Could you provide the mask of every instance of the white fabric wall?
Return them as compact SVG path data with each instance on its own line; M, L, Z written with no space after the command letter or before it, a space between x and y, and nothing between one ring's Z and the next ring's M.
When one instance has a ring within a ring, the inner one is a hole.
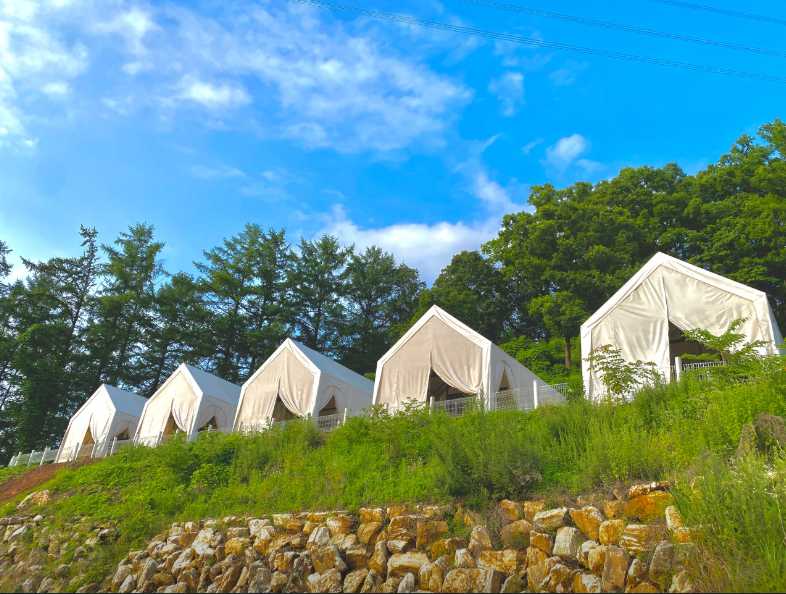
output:
M70 461L75 458L79 447L84 442L88 429L95 443L104 445L126 430L132 437L136 429L139 417L123 412L118 412L105 387L101 386L71 418L65 433L55 463Z
M616 294L583 325L581 330L582 356L586 358L592 349L611 344L620 348L625 359L632 362L637 360L654 362L665 379L670 377L669 326L670 322L683 331L696 328L703 328L715 334L724 333L735 319L748 318L741 330L749 341L763 340L766 344L762 353L775 353L775 341L780 334L764 293L659 253L649 262ZM605 391L600 376L591 372L585 359L582 365L586 393L593 398L601 397Z

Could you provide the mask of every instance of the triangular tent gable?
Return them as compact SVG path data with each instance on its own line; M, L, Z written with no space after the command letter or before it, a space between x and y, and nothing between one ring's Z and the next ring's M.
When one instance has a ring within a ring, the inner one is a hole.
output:
M236 430L258 429L267 426L276 416L276 411L298 417L317 416L328 408L337 412L350 411L359 411L370 406L373 387L372 382L329 358L292 339L287 339L278 348L243 385L234 424Z
M541 402L559 401L563 398L529 370L490 341L439 307L434 305L378 360L374 389L374 404L397 408L407 401L425 402L428 398L430 384L435 375L448 386L463 394L480 396L485 399L501 390L516 390L534 400L532 383L537 380L543 392L538 394Z
M662 253L657 253L581 326L582 368L585 391L590 398L603 396L604 390L600 377L590 371L586 358L593 349L606 345L614 345L620 348L625 359L629 361L650 361L655 363L663 377L669 378L672 361L670 345L670 326L680 331L702 328L716 334L724 333L735 319L747 318L741 330L749 341L763 341L762 354L774 354L783 340L765 293Z
M82 453L92 453L94 444L98 455L103 455L114 438L119 436L129 438L134 435L146 401L143 397L103 383L70 419L55 460L59 463L75 459Z
M202 429L209 426L220 431L229 431L239 397L240 387L190 365L181 364L147 402L140 420L135 439L139 443L156 443L161 436L178 430L184 432L190 440Z

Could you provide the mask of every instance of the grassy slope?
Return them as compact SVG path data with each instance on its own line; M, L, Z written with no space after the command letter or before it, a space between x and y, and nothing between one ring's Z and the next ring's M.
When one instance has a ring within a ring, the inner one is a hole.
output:
M96 575L105 574L116 556L137 545L176 519L308 509L355 508L364 504L461 499L483 506L492 498L521 498L558 492L581 493L618 480L674 478L699 474L707 494L716 493L704 502L688 490L679 498L690 522L719 525L707 550L718 558L717 583L764 586L775 584L786 590L786 572L781 525L777 521L761 526L760 519L783 520L784 474L779 474L779 495L754 500L744 488L728 489L723 485L738 485L724 462L734 451L742 426L761 411L786 416L786 371L776 369L749 383L736 385L687 382L644 391L632 403L621 405L592 405L582 402L530 412L472 414L456 419L419 412L393 417L356 418L326 436L304 422L256 436L211 434L193 443L171 442L156 449L128 449L106 460L57 475L46 487L69 497L58 497L49 513L66 522L75 517L117 521L122 537L115 549L107 552L106 566L96 565ZM748 464L761 485L770 485L759 459ZM746 554L729 561L729 552L744 546L762 554Z

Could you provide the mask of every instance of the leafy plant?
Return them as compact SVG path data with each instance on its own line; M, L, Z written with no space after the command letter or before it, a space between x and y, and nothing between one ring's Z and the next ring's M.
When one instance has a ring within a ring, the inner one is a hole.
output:
M618 399L632 396L637 390L645 386L661 384L664 380L655 363L638 360L633 362L627 361L622 355L621 349L613 345L602 345L592 350L587 358L591 371L598 373L611 399Z

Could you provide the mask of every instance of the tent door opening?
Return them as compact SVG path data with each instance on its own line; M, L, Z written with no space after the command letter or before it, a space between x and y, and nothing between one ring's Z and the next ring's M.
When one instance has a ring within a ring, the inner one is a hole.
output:
M427 392L427 396L431 401L438 402L473 396L472 394L465 393L449 385L432 370L430 372Z
M503 371L498 390L500 392L506 391L511 389L511 385L508 378L508 374L507 370L503 370Z
M326 416L338 414L338 409L336 403L335 396L332 396L322 409L318 412L318 416Z
M181 431L177 425L171 412L170 413L162 433L165 438L170 437Z
M298 417L288 409L279 396L277 396L273 412L272 419L274 422L287 421L294 419Z
M213 431L218 429L217 421L215 416L213 416L204 424L197 431L204 431L208 430Z
M690 358L695 356L712 354L699 343L692 341L686 340L683 331L669 321L669 356L671 365L674 366L676 357L686 357Z
M88 427L85 432L83 439L78 452L77 457L81 458L90 456L93 450L95 444L95 440L89 427Z

